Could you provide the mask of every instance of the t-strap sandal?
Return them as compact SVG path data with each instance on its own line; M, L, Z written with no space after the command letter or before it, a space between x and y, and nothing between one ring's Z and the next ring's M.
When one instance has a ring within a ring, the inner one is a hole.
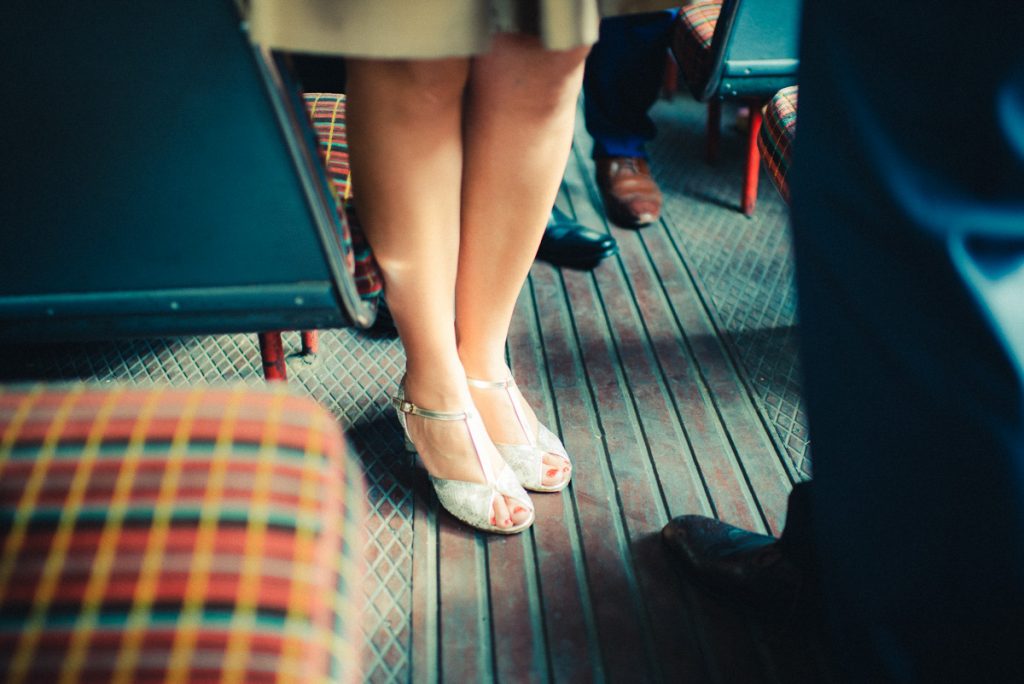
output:
M538 420L536 432L530 430L525 407L521 403L516 393L512 391L515 386L515 382L511 375L505 381L489 381L472 378L466 378L470 386L482 389L501 389L505 391L510 401L523 433L528 441L528 444L503 444L495 442L496 447L509 466L515 473L524 488L536 492L559 492L569 484L572 470L558 485L543 485L543 472L548 467L543 460L543 455L548 452L561 457L571 466L571 461L561 440Z
M441 506L458 519L470 526L483 531L500 534L515 534L528 528L535 520L534 506L528 495L518 481L516 473L505 464L495 476L490 459L483 457L480 445L488 438L479 415L470 410L463 412L441 412L421 408L404 398L404 387L400 386L398 393L392 400L405 435L407 450L416 451L408 430L406 415L413 415L432 420L465 422L468 432L486 481L482 483L439 478L428 474ZM522 523L509 527L500 527L491 523L494 498L500 495L508 497L523 505L530 513L529 519Z

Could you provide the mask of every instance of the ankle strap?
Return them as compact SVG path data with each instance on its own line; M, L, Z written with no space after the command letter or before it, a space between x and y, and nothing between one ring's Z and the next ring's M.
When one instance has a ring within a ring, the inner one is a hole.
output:
M468 412L444 412L424 409L401 397L392 397L391 402L395 409L405 414L414 415L429 419L445 421L452 421L465 420L468 416Z
M484 389L506 389L514 383L514 378L510 375L507 379L500 381L491 381L474 378L467 376L467 383L471 386Z

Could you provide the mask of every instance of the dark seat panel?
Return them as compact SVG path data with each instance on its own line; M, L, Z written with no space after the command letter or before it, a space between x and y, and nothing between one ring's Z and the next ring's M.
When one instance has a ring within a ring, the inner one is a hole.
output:
M0 105L3 195L0 211L0 337L29 339L38 334L97 335L214 332L346 324L353 319L365 326L371 317L350 314L344 291L360 306L344 257L337 217L297 90L287 81L274 82L278 63L251 48L232 2L136 3L70 3L17 1L0 31L4 57L0 69L7 95Z

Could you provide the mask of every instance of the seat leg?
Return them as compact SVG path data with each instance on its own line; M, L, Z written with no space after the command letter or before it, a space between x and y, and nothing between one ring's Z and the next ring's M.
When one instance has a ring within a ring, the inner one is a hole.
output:
M267 381L287 381L287 373L281 331L262 332L258 334L264 376Z
M706 141L706 162L713 165L717 160L719 147L721 126L721 117L722 101L716 98L709 101L707 106Z
M314 356L318 351L319 346L318 331L314 330L309 331L301 331L301 343L302 347L301 351L303 356Z
M761 102L751 102L748 132L746 162L741 208L742 212L749 217L753 214L756 202L760 165L760 154L757 145L757 141L763 118Z

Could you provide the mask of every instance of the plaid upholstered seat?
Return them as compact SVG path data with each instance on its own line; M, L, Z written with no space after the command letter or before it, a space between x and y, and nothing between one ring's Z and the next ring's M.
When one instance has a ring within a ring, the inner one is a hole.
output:
M798 64L797 41L801 0L705 0L682 9L673 28L672 49L684 81L697 99L708 103L707 137L707 159L713 162L717 156L722 102L726 100L741 100L751 108L746 137L746 155L740 210L752 216L756 203L759 172L759 156L757 139L762 122L761 106L778 90L795 83Z
M673 51L679 63L683 79L696 97L700 97L702 84L706 83L711 65L711 43L722 5L721 0L711 0L686 6L681 9L677 21L677 27L673 34Z
M306 93L305 99L329 181L336 194L335 198L338 208L344 208L348 221L341 224L348 230L340 237L349 267L355 278L357 289L365 300L379 296L382 290L383 282L364 235L353 204L345 120L345 95L328 93Z
M785 200L789 201L788 175L792 158L792 146L796 129L798 86L792 86L781 90L766 105L764 113L764 121L758 140L758 145L763 163L776 187Z
M4 530L0 574L0 677L6 682L137 681L334 682L358 679L364 490L359 470L347 456L335 419L309 399L289 395L285 387L178 389L74 386L55 389L39 387L0 390L0 526Z

